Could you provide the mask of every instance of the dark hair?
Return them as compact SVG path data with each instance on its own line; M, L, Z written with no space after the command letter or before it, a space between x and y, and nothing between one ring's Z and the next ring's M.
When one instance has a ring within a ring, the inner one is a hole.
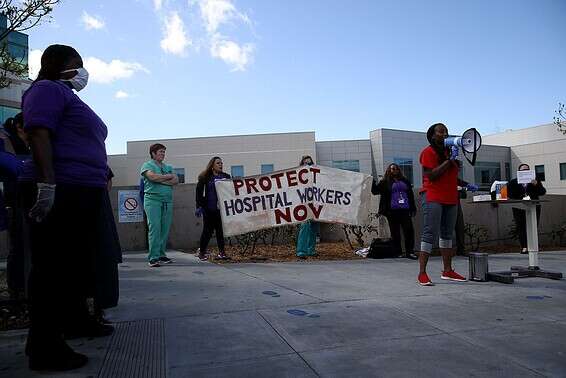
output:
M54 44L46 48L41 57L41 68L35 81L46 80L59 80L61 71L66 69L70 61L75 58L81 58L80 54L72 47L64 45Z
M157 143L150 145L149 152L150 156L153 160L153 154L155 154L158 150L162 149L166 150L166 148L163 144Z
M444 162L447 158L446 154L447 150L448 149L443 146L441 147L437 145L433 142L433 137L437 126L442 126L446 128L447 129L446 125L442 123L435 123L428 128L427 133L427 139L430 145L434 150L437 154L439 159L439 163L440 163Z
M394 163L390 163L385 171L383 179L387 181L391 181L393 177L392 171L391 168L392 166L396 166L399 170L400 175L399 176L400 179L406 179L401 170L398 164Z
M217 159L222 160L219 156L215 156L211 158L207 164L206 168L199 174L198 179L199 181L203 181L207 182L209 181L213 174L213 168L214 164Z
M517 170L520 170L522 166L525 166L530 169L530 166L526 163L522 163L518 166Z
M303 155L301 159L299 164L300 166L304 165L304 161L307 159L310 159L314 164L314 159L309 155Z
M7 118L3 125L3 126L8 134L9 138L14 150L17 155L22 155L29 154L29 149L25 142L22 140L18 134L18 125L23 128L23 115L21 112L17 114L12 118Z

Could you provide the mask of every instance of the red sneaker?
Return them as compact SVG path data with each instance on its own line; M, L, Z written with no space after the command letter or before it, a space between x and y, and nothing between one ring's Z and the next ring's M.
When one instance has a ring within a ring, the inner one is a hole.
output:
M428 275L426 274L428 273L420 273L418 276L417 282L421 285L424 286L433 286L433 284Z
M463 282L467 281L467 279L454 271L455 270L450 270L452 271L443 271L441 277L441 279L454 281Z

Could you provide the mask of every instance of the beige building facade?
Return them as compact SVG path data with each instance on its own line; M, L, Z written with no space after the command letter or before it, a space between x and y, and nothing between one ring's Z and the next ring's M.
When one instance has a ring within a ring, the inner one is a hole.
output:
M166 146L166 162L174 167L175 171L184 183L196 183L199 174L214 155L223 158L224 171L234 176L249 176L283 169L299 165L300 156L307 155L316 156L314 132L297 132L295 133L280 133L192 138L170 139L143 141L132 141L127 143L127 153L122 155L112 155L108 156L109 164L115 175L114 185L138 185L140 178L139 169L144 162L150 159L149 154L149 146L155 143L160 143Z
M506 146L510 147L511 154L510 161L511 176L515 178L515 172L521 163L525 163L530 165L531 169L535 169L537 175L543 182L548 194L566 194L566 136L558 130L556 125L552 124L547 124L518 130L511 130L483 137L484 143Z

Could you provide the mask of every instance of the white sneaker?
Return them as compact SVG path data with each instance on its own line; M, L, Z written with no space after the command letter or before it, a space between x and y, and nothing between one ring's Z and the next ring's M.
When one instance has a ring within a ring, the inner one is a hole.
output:
M527 248L522 248L521 253L522 254L527 254L528 252Z

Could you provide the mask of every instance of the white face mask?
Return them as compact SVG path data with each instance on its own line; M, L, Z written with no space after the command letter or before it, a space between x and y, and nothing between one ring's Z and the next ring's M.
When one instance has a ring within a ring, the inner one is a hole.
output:
M64 81L68 81L77 92L85 88L88 82L89 75L88 71L84 68L80 67L82 68L71 69L63 71L60 72L63 73L75 71L78 73L71 79L63 80Z

